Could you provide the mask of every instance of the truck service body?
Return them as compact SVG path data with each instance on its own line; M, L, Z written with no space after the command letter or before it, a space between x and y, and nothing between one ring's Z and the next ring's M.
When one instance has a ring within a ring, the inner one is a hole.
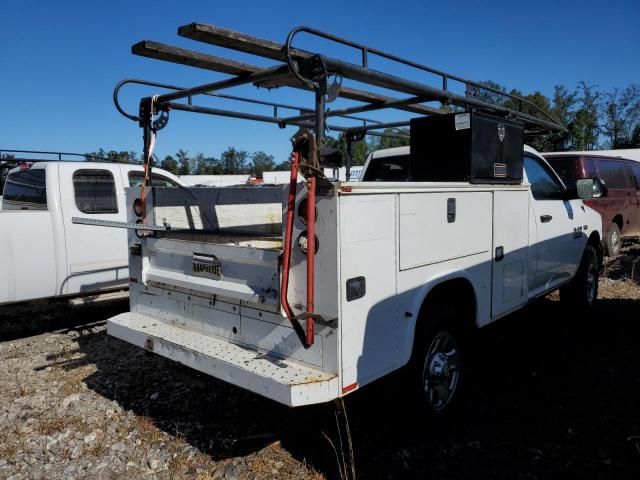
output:
M130 310L108 320L108 334L291 407L335 400L408 364L418 396L431 411L442 411L452 402L463 377L466 340L472 332L526 305L532 299L560 288L562 300L587 309L595 302L601 257L601 218L579 199L607 195L599 179L581 179L570 192L541 156L524 145L524 137L564 130L555 119L527 100L306 26L292 29L284 45L215 26L192 23L179 28L180 36L282 62L265 68L144 40L131 48L138 55L221 72L232 77L188 88L135 79L122 80L113 92L117 110L143 129L145 164L150 168L157 132L166 126L173 111L216 115L295 127L289 186L166 189L152 186L127 191L130 286ZM279 86L314 92L314 109L220 94L220 90L251 83L269 89ZM357 181L350 182L352 143L362 140L368 134L408 140L409 147L378 151L370 155ZM299 33L353 48L361 54L362 66L291 47ZM369 55L436 76L442 88L368 68ZM119 90L129 83L171 91L141 99L137 114L127 113L119 103ZM197 95L217 96L240 103L273 107L273 116L194 104ZM339 173L343 155L326 147L325 130L340 132L346 142L345 181L326 179L323 167ZM382 122L353 115L388 108L411 113L410 121ZM359 102L356 106L334 110L325 107L338 97ZM492 103L477 94L483 90L509 101ZM451 82L463 84L464 96L448 88ZM379 94L379 87L395 92L399 98ZM349 128L335 121L359 122ZM341 80L358 82L356 89Z
M139 238L135 231L130 231L130 311L108 320L109 334L290 406L324 402L344 395L408 363L412 355L416 328L425 300L436 287L450 286L456 290L459 301L473 304L472 324L482 327L568 282L576 273L587 242L599 243L601 217L579 200L535 199L529 185L473 185L468 183L368 182L336 183L331 193L317 197L316 309L326 324L316 326L314 345L305 350L280 307L280 264L286 197L283 187L178 189L152 188L147 201L149 225L168 223L175 229L194 224L205 232L214 218L221 230L258 230L235 237L197 233L158 232L152 237ZM294 243L288 300L298 315L304 312L306 293L304 284L306 256ZM293 238L299 238L306 229L304 219L296 215ZM526 156L555 174L535 151L527 149ZM303 183L298 184L296 212L307 193ZM139 190L129 189L127 205L133 205ZM455 219L447 211L454 200ZM381 158L391 153L382 151L373 155ZM129 208L130 223L138 219Z

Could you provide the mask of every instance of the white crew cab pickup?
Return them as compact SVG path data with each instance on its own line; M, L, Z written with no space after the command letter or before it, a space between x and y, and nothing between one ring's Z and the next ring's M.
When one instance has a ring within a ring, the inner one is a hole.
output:
M587 307L595 300L601 257L601 217L568 191L544 159L531 148L525 147L523 183L513 185L474 184L467 182L414 182L405 177L410 148L405 147L372 153L358 182L335 182L316 198L315 311L317 315L312 346L303 347L282 308L283 249L287 207L286 188L281 186L180 189L152 188L146 200L148 225L171 225L168 231L130 231L130 311L108 320L108 334L290 406L325 402L342 396L408 364L416 371L416 384L432 410L441 410L453 399L462 367L461 338L477 327L482 327L560 287L562 298ZM305 318L306 304L307 186L299 181L295 199L292 252L287 300L297 318ZM135 205L138 189L129 189L127 205ZM140 216L128 207L129 223ZM597 190L596 180L586 188Z
M128 287L128 258L125 232L111 228L72 224L71 220L75 215L105 220L126 220L125 187L140 184L143 178L143 167L134 165L114 163L62 161L44 161L23 164L9 171L4 187L0 212L0 305L46 298L84 296ZM183 185L180 180L168 172L155 170L154 184L170 186Z

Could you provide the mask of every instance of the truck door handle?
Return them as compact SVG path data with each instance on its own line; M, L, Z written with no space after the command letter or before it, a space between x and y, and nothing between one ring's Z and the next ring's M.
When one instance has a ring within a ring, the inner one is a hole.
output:
M541 214L540 219L542 223L547 223L551 221L552 220L552 216L550 215L542 215Z

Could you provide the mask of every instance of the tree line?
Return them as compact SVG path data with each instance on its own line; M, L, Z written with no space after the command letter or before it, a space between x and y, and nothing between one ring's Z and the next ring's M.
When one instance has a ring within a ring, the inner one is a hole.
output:
M515 100L501 94L506 93L519 96L534 104L566 127L566 132L536 137L526 140L530 145L540 151L560 151L633 148L640 148L640 85L632 84L623 89L617 88L605 91L581 81L573 90L561 85L555 85L553 93L550 98L538 91L526 95L518 90L507 90L504 86L492 81L481 82L497 92L478 89L471 93L476 97L491 103L517 109ZM265 171L289 170L289 159L276 162L273 156L261 151L252 153L229 146L218 158L199 153L191 156L188 151L180 149L173 155L166 155L163 160L156 161L156 165L177 175L200 174L251 174L260 178ZM409 132L405 130L388 130L384 132L396 137L369 137L352 145L352 165L363 165L370 152L380 149L408 145L408 138L396 138ZM140 157L134 151L106 151L100 150L85 154L88 160L103 158L116 162L141 163ZM347 144L344 134L326 137L326 146L340 150L346 160ZM521 111L539 117L541 116L525 103ZM445 110L453 112L455 108L443 106Z
M218 158L207 156L201 153L191 156L188 151L180 149L173 155L167 155L162 160L156 159L155 165L177 175L210 175L233 174L251 174L261 179L264 171L289 170L289 160L276 163L274 156L261 151L252 153L233 147L228 147ZM89 161L96 161L105 160L114 162L142 164L142 158L132 151L106 151L100 148L98 151L86 153L85 158Z

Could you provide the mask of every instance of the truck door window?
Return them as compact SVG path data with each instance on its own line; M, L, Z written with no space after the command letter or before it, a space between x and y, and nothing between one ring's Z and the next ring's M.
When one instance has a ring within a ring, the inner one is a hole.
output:
M563 188L549 167L541 161L533 156L525 155L524 160L524 166L528 180L531 185L531 190L533 197L537 200L556 200L560 199L563 192Z
M151 182L152 186L163 187L176 187L177 185L175 182L163 176L158 174L152 173ZM129 179L129 187L135 187L139 186L143 183L144 177L143 172L130 171L128 175Z
M567 188L575 188L576 180L576 164L579 158L575 157L557 157L553 158L547 159L550 164L561 179Z
M83 213L91 214L118 213L114 178L112 173L107 170L90 170L86 169L76 171L73 175L73 182L76 206Z
M29 170L19 171L9 174L6 180L2 202L3 209L8 210L20 209L21 210L47 210L46 187L46 169L31 169Z

